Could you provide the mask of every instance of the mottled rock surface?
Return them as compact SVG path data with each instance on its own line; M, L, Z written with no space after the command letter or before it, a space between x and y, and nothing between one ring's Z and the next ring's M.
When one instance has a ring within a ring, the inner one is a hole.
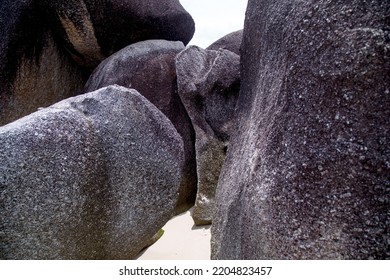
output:
M35 111L40 107L48 106L63 99L79 94L86 80L94 68L105 58L126 46L133 43L149 39L163 39L188 43L194 34L194 21L177 0L107 0L103 1L91 0L78 1L74 0L64 0L20 1L5 0L0 3L0 125L3 125Z
M196 137L195 146L197 163L198 183L198 192L192 216L196 225L210 224L214 211L214 197L220 171L225 155L234 119L234 111L240 85L239 56L227 50L214 51L210 50L205 50L192 45L180 53L176 58L176 66L179 94L182 101L191 119L195 132Z
M389 1L327 1L319 0L305 1L261 1L249 0L241 55L242 65L242 86L237 106L238 120L218 186L217 195L218 205L212 229L212 259L390 259L389 240L390 210L390 147L389 138L390 100L390 58Z
M243 36L243 29L230 33L216 41L206 48L206 50L214 50L218 51L220 49L225 49L235 53L240 56L240 49Z
M181 138L169 120L147 100L134 90L130 90L117 86L112 86L90 93L65 100L0 128L0 241L0 259L132 259L171 217L176 203L183 161L183 146Z
M176 72L174 60L177 54L184 49L184 45L180 42L173 42L161 40L149 40L130 45L114 54L102 62L95 70L86 84L84 91L87 92L95 90L105 86L116 84L126 87L135 89L151 102L169 118L183 139L185 154L185 160L177 207L177 213L185 211L193 206L195 200L197 185L195 154L195 134L189 117L181 101L177 91Z

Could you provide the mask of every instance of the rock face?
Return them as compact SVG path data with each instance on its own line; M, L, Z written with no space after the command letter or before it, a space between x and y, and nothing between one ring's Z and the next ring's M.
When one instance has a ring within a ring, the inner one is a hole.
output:
M220 171L225 156L227 145L232 129L235 105L237 100L240 86L239 56L227 50L213 51L207 51L195 46L191 46L180 53L176 58L176 66L179 94L182 101L191 119L195 132L196 137L195 146L197 163L198 183L198 191L195 205L192 216L196 225L210 224L214 211L214 197Z
M46 18L37 6L37 1L16 1L6 0L0 2L0 118L0 126L15 120L36 110L40 107L55 103L80 91L84 83L82 69L70 58L66 52L54 39L51 31L47 25Z
M172 215L175 206L183 161L183 144L181 138L168 119L139 93L117 86L112 86L90 93L65 100L0 128L0 163L0 259L128 259L135 256Z
M210 50L214 50L218 51L220 49L225 49L235 53L240 56L240 49L243 36L243 29L236 31L228 34L210 45L210 46L205 49Z
M174 60L177 54L184 49L184 45L180 42L172 42L161 40L150 40L133 44L119 51L108 58L101 63L92 74L85 87L84 91L89 92L110 85L116 84L126 87L135 89L151 102L169 118L183 139L185 154L185 161L179 195L178 204L176 209L177 213L182 212L193 206L195 200L197 184L195 154L195 149L194 145L195 139L194 131L191 124L191 121L179 97L177 90L176 73Z
M297 1L261 1L249 0L241 55L242 65L242 86L237 106L238 118L235 132L231 139L228 155L218 184L217 197L218 205L212 229L212 259L390 259L389 240L390 155L389 130L390 106L390 36L388 16L390 12L390 1L371 1L369 5L364 2L355 0L347 2L314 0L305 2Z
M85 82L92 70L106 57L126 46L133 43L149 39L157 39L176 40L188 43L194 32L194 23L191 17L180 4L179 0L166 0L162 1L152 0L110 0L102 1L90 0L78 1L74 0L66 1L61 0L51 1L47 0L39 1L17 1L5 0L0 3L0 27L2 31L0 35L0 125L3 125L34 111L40 107L47 106L63 99L80 93Z

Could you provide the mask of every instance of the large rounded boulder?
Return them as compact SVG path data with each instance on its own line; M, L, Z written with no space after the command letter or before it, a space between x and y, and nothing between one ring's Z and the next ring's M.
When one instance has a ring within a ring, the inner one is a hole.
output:
M0 128L0 259L131 259L146 246L159 229L172 217L176 205L184 158L182 139L166 116L136 91L117 86L113 86L68 99Z

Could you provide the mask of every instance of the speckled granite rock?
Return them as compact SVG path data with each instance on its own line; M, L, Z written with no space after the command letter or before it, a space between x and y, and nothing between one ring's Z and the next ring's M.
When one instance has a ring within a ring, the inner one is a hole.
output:
M114 54L102 62L93 72L86 85L84 91L89 92L105 86L116 84L126 87L135 89L150 101L169 118L183 139L185 154L185 160L182 179L180 186L176 213L180 213L187 210L194 205L197 187L196 165L195 158L195 134L189 117L181 101L177 91L176 72L174 60L177 54L184 49L184 45L180 42L174 42L162 40L149 40L130 45Z
M198 183L198 192L192 216L196 225L210 224L214 211L214 197L220 171L225 155L234 118L234 111L240 85L239 56L227 50L214 51L210 50L205 50L192 45L176 56L176 66L179 94L182 101L191 119L195 132L196 137L195 146L197 163Z
M101 222L105 213L99 209L99 204L104 205L108 187L105 178L103 154L98 145L98 139L94 131L80 112L73 110L46 109L0 128L0 214L0 259L57 259L99 257L104 246L101 242L106 238L100 229L105 223Z
M390 32L389 27L390 1L326 1L322 0L300 1L249 0L241 54L242 66L241 92L237 105L238 118L235 132L231 139L228 154L221 174L217 192L217 209L212 229L212 259L390 259L390 201L390 147L389 138L390 100Z
M206 50L214 50L218 51L220 49L225 49L235 53L240 56L240 50L243 34L243 29L230 33L219 39L206 48Z
M181 138L168 119L139 93L117 86L111 86L94 92L68 99L0 128L0 241L0 258L5 259L129 259L135 256L172 215L176 202L183 160L183 144Z

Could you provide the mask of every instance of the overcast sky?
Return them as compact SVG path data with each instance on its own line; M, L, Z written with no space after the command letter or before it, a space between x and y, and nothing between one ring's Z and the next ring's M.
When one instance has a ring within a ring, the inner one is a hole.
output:
M194 20L196 25L196 29L195 34L192 40L189 44L192 45L196 45L205 48L220 38L229 33L243 28L246 8L247 0L180 0L181 3L186 10L190 13Z

